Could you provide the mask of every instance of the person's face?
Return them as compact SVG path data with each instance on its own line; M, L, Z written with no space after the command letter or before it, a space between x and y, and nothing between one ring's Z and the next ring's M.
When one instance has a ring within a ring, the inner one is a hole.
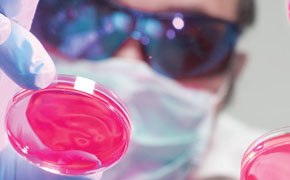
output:
M51 28L48 32L54 37L55 32L60 39L53 42L69 53L74 52L75 46L71 46L74 40L67 40L80 34L98 34L97 37L86 36L82 37L85 40L74 44L81 45L77 50L89 47L91 47L77 53L76 58L91 58L78 56L83 54L94 55L100 51L105 57L114 56L124 57L127 60L137 60L141 62L149 62L150 66L157 71L161 69L161 73L173 73L173 79L188 87L208 90L215 93L219 90L222 85L229 80L234 81L236 75L240 68L240 64L243 64L238 55L231 56L237 33L232 25L237 21L239 0L139 0L138 3L133 0L111 0L111 2L130 9L137 11L137 15L121 10L121 14L125 14L131 17L130 21L120 21L119 10L111 10L110 4L106 4L104 8L98 1L88 0L81 4L82 1L76 1L78 4L54 1L60 5L46 11L53 16L47 21L42 19L45 25L44 31ZM121 24L127 22L129 27L133 26L138 33L142 33L150 40L149 45L142 42L142 39L133 39L134 29L126 30L126 25ZM179 29L175 29L173 21L178 13L185 13L182 21L185 22L185 28ZM155 32L157 26L162 26L162 33L156 39ZM164 21L164 16L160 16L160 12L162 15L171 13L171 16ZM174 31L174 37L167 36L169 31ZM158 23L147 23L152 21L151 14ZM144 29L148 24L150 28L150 34ZM143 23L142 27L136 27L138 23ZM121 26L122 31L121 36L118 31ZM88 6L79 6L87 3L91 4ZM48 6L51 1L46 1ZM114 29L109 30L112 25ZM46 4L42 8L45 10ZM138 13L143 15L138 17ZM44 13L44 17L48 16Z
M135 0L116 0L121 4L130 8L154 13L155 12L167 12L174 11L199 12L210 16L215 17L233 22L237 22L238 16L238 10L239 0L214 0L216 1L208 0L139 0L137 4ZM236 75L240 73L241 67L244 63L245 56L239 55L235 52L232 58L231 56L231 61L234 61L225 71L213 76L203 76L188 78L182 78L177 80L185 86L195 88L208 90L212 92L217 92L226 81L232 81L230 83L236 79ZM129 39L131 40L126 41L125 45L120 48L116 54L116 56L128 57L130 59L144 59L140 46L139 42Z

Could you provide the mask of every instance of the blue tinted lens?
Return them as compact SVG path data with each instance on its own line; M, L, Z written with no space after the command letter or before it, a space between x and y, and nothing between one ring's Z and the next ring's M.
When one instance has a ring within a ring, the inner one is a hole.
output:
M48 43L54 46L62 53L71 58L101 59L112 55L115 50L127 39L133 28L134 21L132 17L125 12L118 11L114 8L100 2L96 2L93 0L76 0L66 4L66 1L54 1L54 4L49 0L41 0L36 13L36 17L32 29L39 38Z
M167 76L175 78L180 78L203 75L208 74L212 74L226 67L226 64L228 64L229 58L233 48L238 34L235 28L231 25L223 22L209 21L201 21L197 20L192 22L188 19L179 17L171 20L164 21L166 20L159 21L159 31L158 35L150 33L149 29L143 33L148 38L146 49L148 56L148 63L157 71ZM144 29L150 28L153 20L146 20L147 23L144 22Z
M131 15L126 10L114 7L102 1L86 0L73 0L69 3L66 1L42 0L39 5L33 27L34 31L39 38L53 45L62 53L72 58L101 59L111 56L129 36L139 40L145 47L148 57L147 61L154 69L161 73L174 78L196 76L215 73L222 70L226 67L229 62L229 57L233 49L238 33L236 26L231 23L201 15L192 15L184 17L182 14L176 14L172 19L172 15L168 16L156 16L134 11L136 18Z
M95 35L97 36L85 53L85 57L89 59L96 59L105 58L111 56L129 36L133 30L134 26L133 23L133 19L127 14L119 11L115 11L113 12L101 12L98 14L98 18L100 18L96 21L98 22L96 29Z

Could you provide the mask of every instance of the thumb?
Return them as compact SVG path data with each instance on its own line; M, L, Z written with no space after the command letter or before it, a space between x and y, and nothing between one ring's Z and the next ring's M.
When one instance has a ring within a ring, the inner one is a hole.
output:
M30 89L35 89L44 88L50 84L53 80L55 76L55 67L53 62L50 57L36 37L24 28L0 14L0 68L13 80L22 87Z

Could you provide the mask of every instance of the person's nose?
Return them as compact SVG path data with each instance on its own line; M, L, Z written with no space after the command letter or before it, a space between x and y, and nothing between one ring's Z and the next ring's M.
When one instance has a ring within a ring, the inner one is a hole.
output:
M146 57L145 58L145 53L143 47L140 43L139 41L133 39L129 39L125 41L119 49L115 52L114 56L118 57L122 57L124 59L140 61L144 61Z

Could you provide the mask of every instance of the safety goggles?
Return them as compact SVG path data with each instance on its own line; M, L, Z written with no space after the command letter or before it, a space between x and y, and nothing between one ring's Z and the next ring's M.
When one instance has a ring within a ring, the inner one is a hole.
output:
M184 78L208 75L213 75L222 71L227 67L231 60L231 55L240 31L237 24L224 20L197 13L148 13L130 9L109 2L88 0L70 1L60 1L42 0L39 5L34 24L34 28L38 29L36 33L40 35L40 39L44 39L48 43L54 46L60 52L70 58L80 59L81 58L99 60L104 59L111 56L130 38L137 40L142 44L142 54L146 57L145 61L155 70L160 73L172 78Z

